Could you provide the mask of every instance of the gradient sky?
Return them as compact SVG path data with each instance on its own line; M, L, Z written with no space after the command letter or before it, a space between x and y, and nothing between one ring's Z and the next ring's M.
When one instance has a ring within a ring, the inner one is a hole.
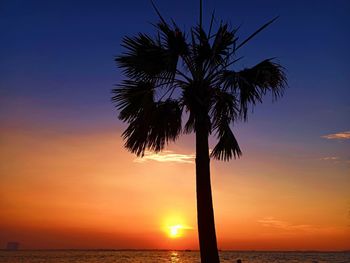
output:
M194 136L184 136L159 156L149 152L142 161L125 150L120 135L126 126L117 120L117 115L110 101L111 89L123 78L113 62L113 57L121 52L120 42L124 35L132 35L138 32L154 32L150 22L157 21L149 0L109 1L32 1L2 0L0 7L0 249L8 241L17 240L26 248L198 248L195 207L195 174L193 160ZM207 25L212 9L216 9L217 17L241 27L239 34L243 38L270 19L279 14L281 18L239 51L246 58L236 64L237 69L251 66L265 58L276 57L287 70L289 86L282 99L275 103L267 96L264 105L256 106L247 123L240 123L234 129L243 151L243 158L229 163L211 161L214 202L218 240L220 249L243 249L284 250L305 249L336 250L350 249L350 97L349 47L350 1L224 1L204 0L204 15ZM179 0L175 1L157 1L159 8L166 17L172 17L185 30L198 21L198 1ZM186 225L181 238L169 239L166 227L176 224Z

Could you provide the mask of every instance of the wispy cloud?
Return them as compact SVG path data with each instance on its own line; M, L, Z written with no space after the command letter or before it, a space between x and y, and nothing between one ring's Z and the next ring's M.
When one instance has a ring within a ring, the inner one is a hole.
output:
M325 157L319 158L319 160L324 161L329 163L338 164L343 164L341 165L346 164L344 165L350 164L350 160L345 159L340 157L334 156L327 156Z
M325 135L320 137L327 139L340 140L349 140L350 138L350 131L345 131L343 132L342 132L331 134Z
M134 161L139 163L143 163L147 161L168 162L181 163L185 163L190 164L194 163L195 158L195 154L182 154L176 153L172 151L165 151L158 153L157 153L146 151L144 157L140 158L136 158Z
M312 228L312 226L310 225L296 224L292 224L288 222L279 220L274 218L275 217L265 217L257 221L258 222L262 224L262 226L267 227L276 228L286 230L304 230Z
M320 158L320 160L327 161L335 161L341 159L339 157L333 156L326 156L328 157L324 157Z

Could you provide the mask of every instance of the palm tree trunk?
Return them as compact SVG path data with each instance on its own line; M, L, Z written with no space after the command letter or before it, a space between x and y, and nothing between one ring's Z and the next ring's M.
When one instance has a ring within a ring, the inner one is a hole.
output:
M210 173L210 164L208 138L208 130L206 125L197 125L196 130L196 182L197 204L197 218L199 239L200 247L201 263L220 263L219 259L215 229L214 217L211 188Z

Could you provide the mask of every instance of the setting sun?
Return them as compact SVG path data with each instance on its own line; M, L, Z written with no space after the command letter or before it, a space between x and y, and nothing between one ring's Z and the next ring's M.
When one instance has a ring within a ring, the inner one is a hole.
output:
M189 226L188 222L182 214L177 214L169 213L167 217L163 218L163 226L162 228L167 237L174 239L182 237L187 236L187 231L194 229L190 226Z
M177 238L184 236L186 230L190 230L192 229L191 227L179 224L175 224L177 225L172 225L168 227L167 228L167 233L169 237L174 239Z
M169 229L169 237L173 238L177 238L181 236L182 232L181 234L181 229L183 229L183 226L179 225L174 225L176 226L170 226Z

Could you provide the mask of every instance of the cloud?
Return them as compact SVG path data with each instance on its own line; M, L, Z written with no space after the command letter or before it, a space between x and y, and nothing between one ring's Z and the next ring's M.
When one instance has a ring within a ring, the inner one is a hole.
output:
M150 160L160 162L165 162L184 163L190 164L194 163L195 155L193 154L183 154L175 153L172 151L165 151L158 153L157 153L146 151L144 157L140 158L136 158L134 161L139 163L143 163Z
M324 161L329 163L338 164L350 164L350 160L347 160L340 157L334 156L327 156L325 157L319 158L319 160Z
M337 140L349 140L350 138L350 131L346 131L342 132L321 136L322 138L334 140L334 139Z
M334 156L330 156L326 157L320 158L320 160L329 161L333 161L338 160L341 158Z
M265 217L257 221L259 223L263 225L261 226L275 228L286 230L304 230L312 228L312 226L308 225L297 225L289 223L285 221L278 220L273 217Z

